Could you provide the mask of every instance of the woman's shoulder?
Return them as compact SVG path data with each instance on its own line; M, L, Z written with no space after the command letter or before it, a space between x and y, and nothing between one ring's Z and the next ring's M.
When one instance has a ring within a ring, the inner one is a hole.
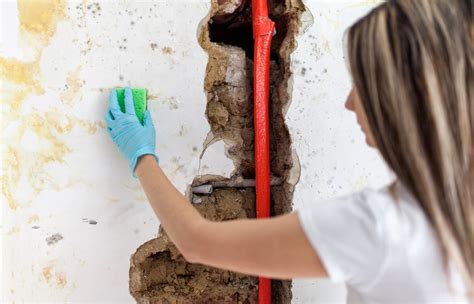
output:
M394 208L397 203L398 202L405 197L404 193L400 192L394 184L393 184L378 188L366 187L358 191L324 200L322 204L337 204L342 206L340 207L355 208L360 208L370 210L373 212L382 211L384 210Z
M386 236L395 243L398 243L404 233L416 231L421 227L425 228L428 224L425 214L416 200L409 192L408 190L398 183L394 183L380 188L372 188L368 187L356 192L349 194L326 200L320 204L315 204L313 213L323 212L332 217L339 217L348 223L354 223L363 224L367 229L371 229L381 237Z
M366 187L359 191L340 198L336 198L336 200L341 199L357 202L363 205L365 204L381 210L388 208L391 209L399 209L405 205L411 206L416 208L420 207L412 194L399 182L394 182L390 184L379 188Z

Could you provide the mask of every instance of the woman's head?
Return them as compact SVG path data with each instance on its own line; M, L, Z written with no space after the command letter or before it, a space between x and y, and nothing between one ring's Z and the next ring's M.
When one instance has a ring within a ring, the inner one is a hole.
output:
M398 178L416 197L439 237L445 256L458 265L470 293L474 291L474 91L474 38L473 9L471 0L390 0L377 7L349 29L347 37L347 54L354 86L345 106L358 113L358 120L366 134L368 144L377 147Z

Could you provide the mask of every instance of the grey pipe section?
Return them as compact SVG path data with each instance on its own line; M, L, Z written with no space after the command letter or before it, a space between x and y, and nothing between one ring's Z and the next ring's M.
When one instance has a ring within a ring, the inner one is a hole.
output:
M192 187L192 193L199 194L209 194L213 192L214 188L223 188L227 187L238 188L255 187L256 184L255 179L233 179L235 180L219 181L212 181L205 184ZM271 176L270 183L271 186L276 186L282 184L282 178L272 177Z

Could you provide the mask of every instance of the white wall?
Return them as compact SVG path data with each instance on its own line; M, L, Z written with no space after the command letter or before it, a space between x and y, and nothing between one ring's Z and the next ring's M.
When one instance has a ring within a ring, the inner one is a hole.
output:
M128 292L129 257L139 245L155 236L159 223L153 214L137 181L130 176L127 163L114 146L105 131L103 120L109 88L126 85L146 87L152 96L149 105L157 130L157 147L163 169L182 192L195 175L206 173L228 174L233 168L223 152L225 147L219 142L206 152L198 173L198 161L209 126L204 115L206 98L202 89L207 56L197 43L196 33L199 22L209 12L210 0L189 0L185 1L100 1L100 10L90 1L68 1L66 17L58 19L57 28L34 28L35 34L19 37L18 12L14 1L1 1L0 73L2 77L1 90L2 152L1 241L1 301L53 301L134 302ZM372 5L370 1L315 1L306 1L314 17L314 24L298 39L298 47L293 56L294 83L293 100L287 115L287 122L302 166L301 175L294 197L295 207L301 208L322 199L357 190L368 185L379 185L387 180L387 173L376 153L366 147L353 115L345 111L343 105L350 83L342 57L342 34L345 28ZM344 298L344 287L323 281L295 280L293 303L341 302ZM59 234L63 238L48 246L47 238Z

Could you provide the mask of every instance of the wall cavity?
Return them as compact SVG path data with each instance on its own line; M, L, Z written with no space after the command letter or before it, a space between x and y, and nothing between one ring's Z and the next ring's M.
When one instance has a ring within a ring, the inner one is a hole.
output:
M255 179L253 111L253 44L250 0L214 0L208 17L203 19L199 28L199 42L209 56L204 83L207 99L206 114L211 130L204 144L204 149L218 140L223 140L227 148L227 155L234 163L235 169L230 178L214 175L196 176L187 191L186 196L204 217L216 221L255 217L255 187L216 187L212 193L202 194L192 193L191 188L199 185L221 181L235 182L241 179ZM242 275L201 265L187 263L167 236L165 231L160 227L159 237L141 245L131 259L130 276L130 292L139 303L180 303L193 299L193 303L257 303L258 278ZM271 215L277 215L291 211L294 186L299 177L299 164L291 146L291 139L285 123L285 114L290 102L291 80L290 55L296 46L295 38L300 28L300 20L305 8L301 0L269 0L269 17L276 23L277 32L273 39L271 50L270 75L270 164L272 177L276 182L271 188ZM291 281L273 280L272 285L273 303L291 303Z

